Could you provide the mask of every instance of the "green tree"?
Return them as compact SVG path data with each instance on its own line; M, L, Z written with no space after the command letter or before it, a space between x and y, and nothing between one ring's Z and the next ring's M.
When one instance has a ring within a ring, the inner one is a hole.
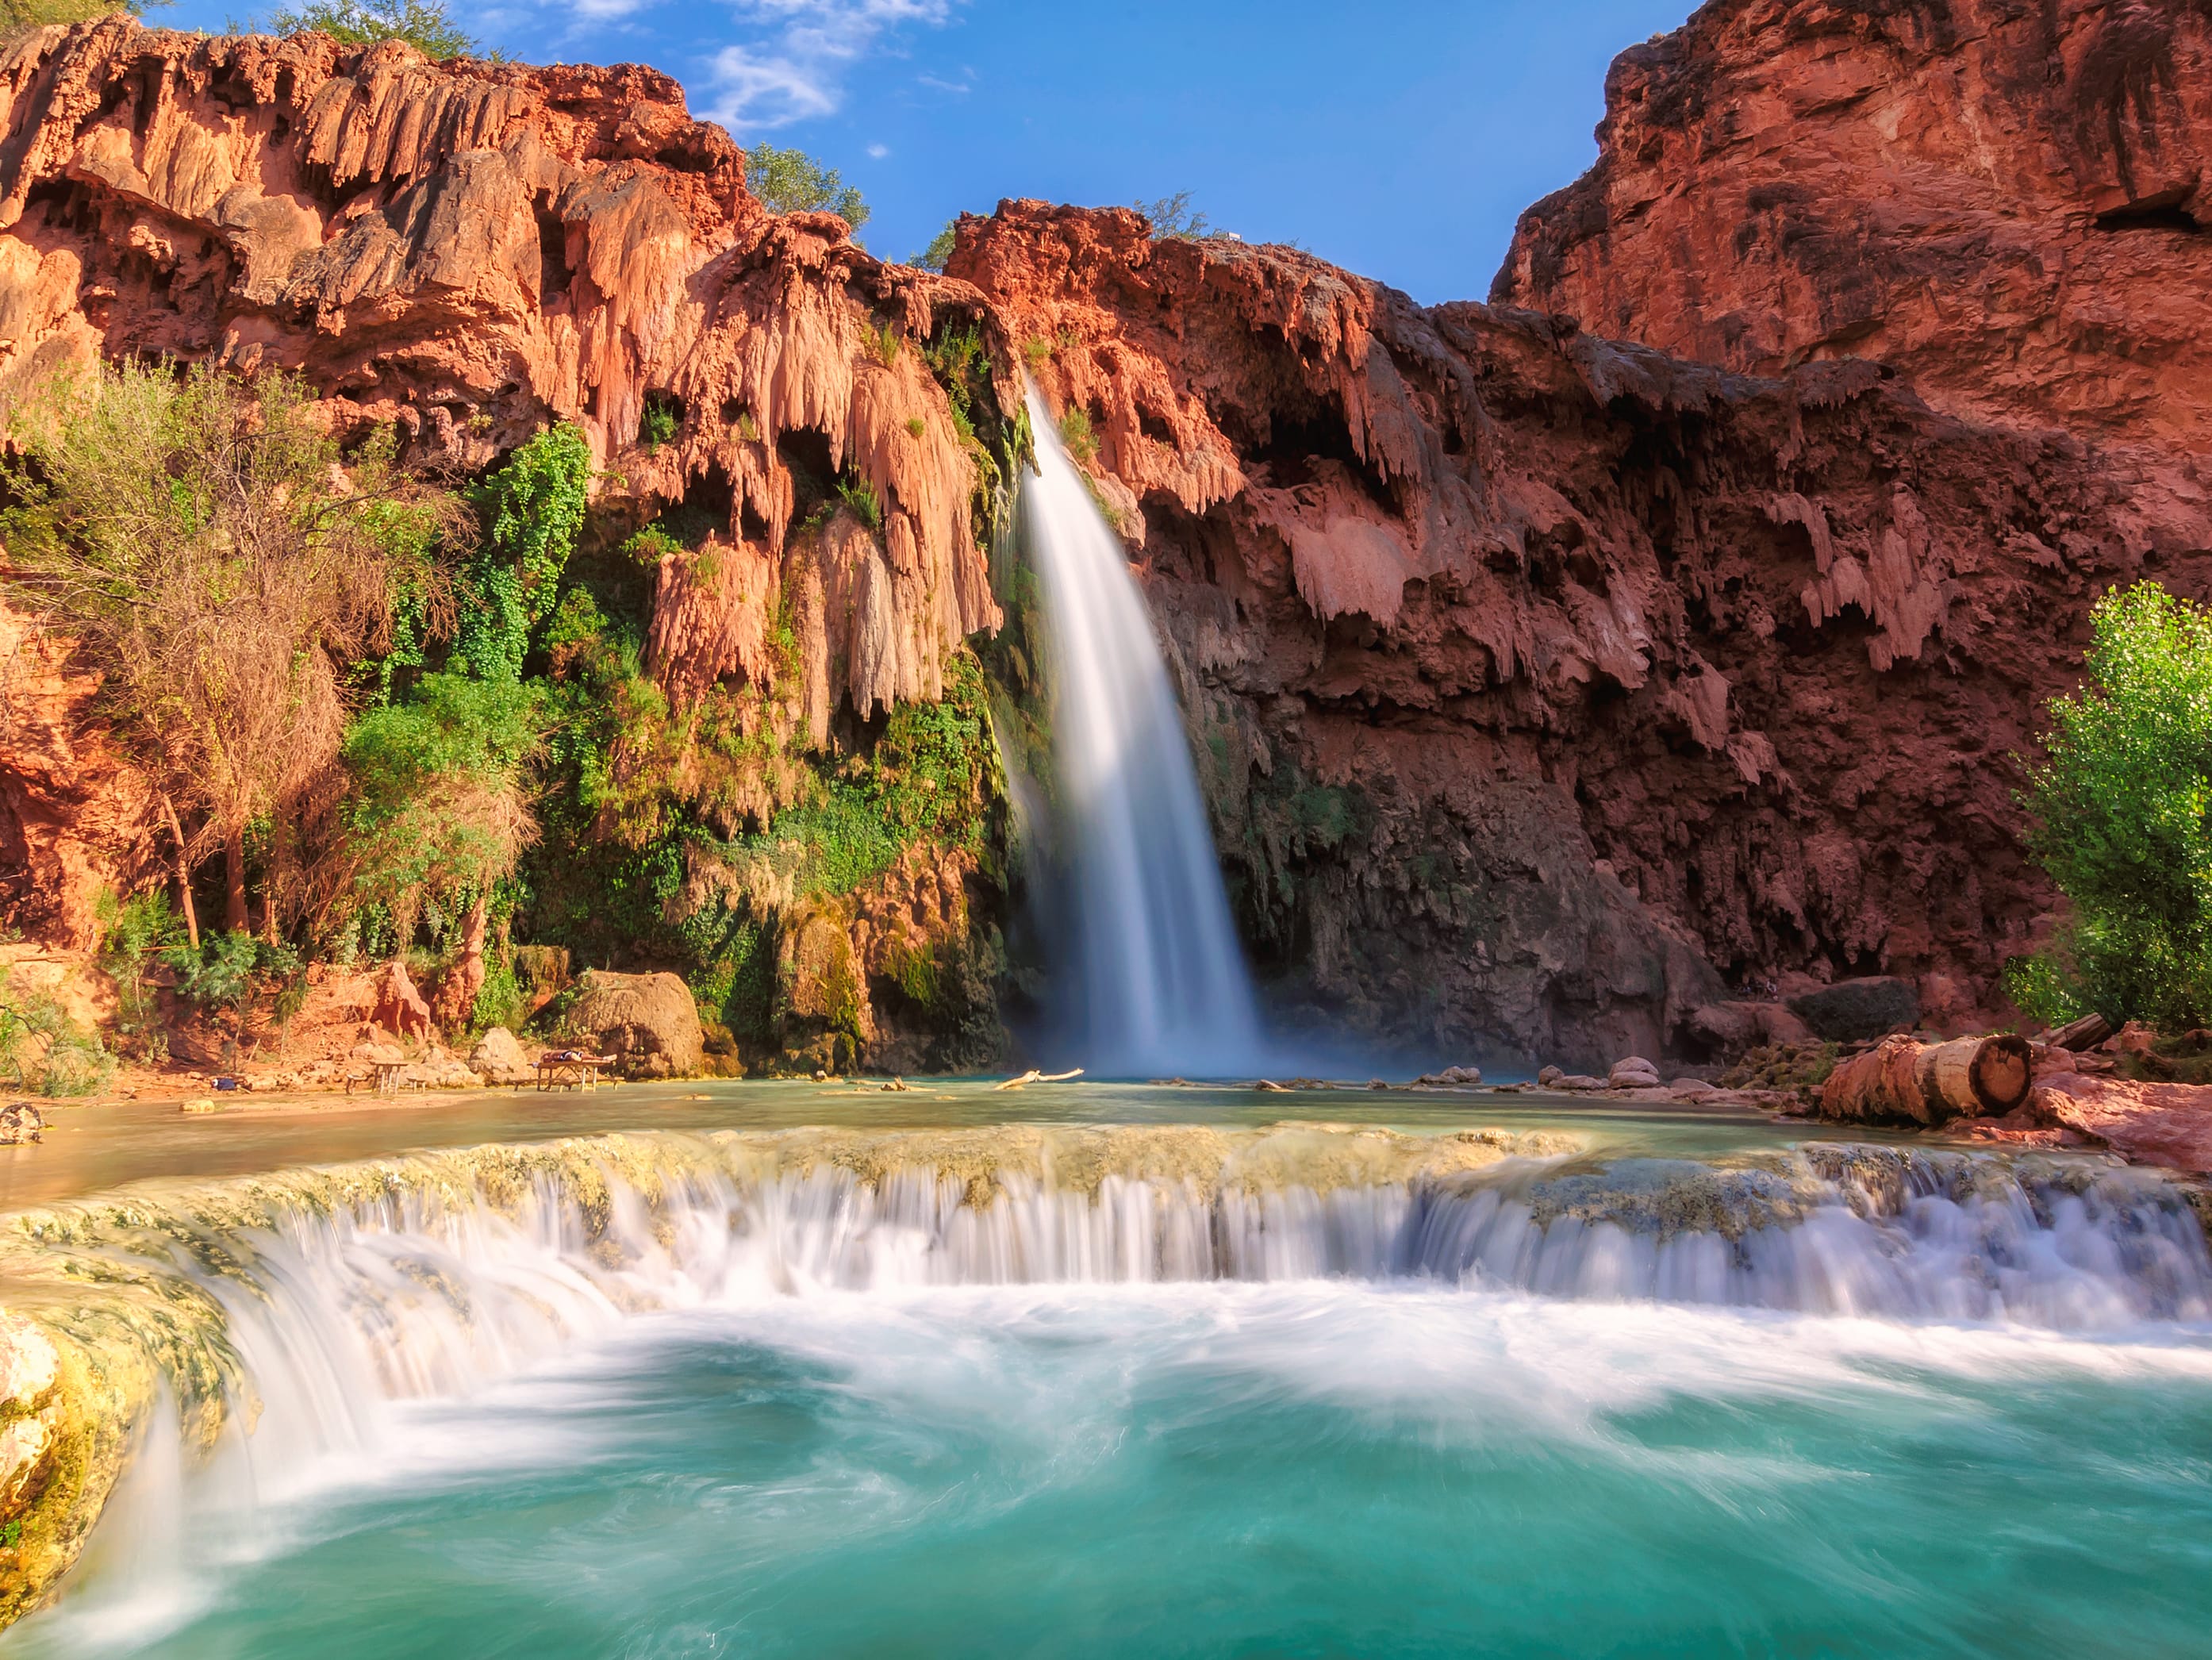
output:
M1206 216L1191 208L1191 192L1188 190L1148 203L1140 201L1133 204L1135 210L1149 222L1152 236L1157 240L1199 240L1214 234Z
M246 927L246 842L249 825L266 817L272 830L264 918L274 935L290 831L312 787L335 758L354 700L351 666L389 643L397 593L416 594L434 626L447 613L430 550L459 521L457 503L399 470L388 430L348 453L314 416L305 383L279 373L249 381L207 365L186 369L127 362L50 386L41 398L11 411L8 431L18 454L0 465L13 503L0 518L18 592L102 678L101 695L137 757L156 783L161 825L179 841L179 880L214 846L225 854L228 927ZM179 814L200 820L188 834Z
M483 540L462 579L463 605L454 649L455 659L482 680L519 681L533 630L544 621L558 599L560 581L583 526L592 476L589 447L579 429L564 423L538 434L520 447L478 492L477 502L483 526Z
M481 55L481 44L462 28L442 0L306 0L302 5L278 9L268 16L265 26L270 33L283 35L316 31L349 45L373 44L389 40L405 40L431 59L441 60L459 56Z
M778 149L763 142L744 151L747 189L774 214L828 210L837 215L856 233L867 221L871 213L858 186L845 184L838 169L826 168L813 157L798 149Z
M949 222L921 252L915 255L908 263L917 267L940 273L944 271L956 247L957 219Z
M408 702L365 712L349 733L343 754L351 788L343 814L346 852L357 903L383 909L404 951L427 904L460 920L462 1009L472 1005L483 981L483 952L492 896L538 834L526 787L530 763L539 750L540 687L537 684L434 673L424 677Z
M2045 761L2033 769L2025 802L2034 816L2029 846L2071 903L2072 921L2053 962L2045 965L2073 997L2114 1019L2141 1018L2172 1031L2212 1022L2212 611L2148 581L2106 593L2094 610L2087 682L2078 693L2052 700ZM2039 976L2023 972L2014 977L2025 988Z

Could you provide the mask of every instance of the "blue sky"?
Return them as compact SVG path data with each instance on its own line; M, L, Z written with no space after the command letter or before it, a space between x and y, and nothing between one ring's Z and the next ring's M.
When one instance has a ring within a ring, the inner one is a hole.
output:
M526 61L646 61L683 81L695 112L723 121L741 139L806 148L861 186L875 213L861 239L879 255L910 256L958 210L986 211L1002 196L1031 196L1097 205L1187 192L1215 226L1256 240L1286 240L1429 301L1484 296L1522 207L1575 178L1592 160L1605 67L1620 48L1683 21L1692 0L1388 0L1370 6L1232 0L585 0L468 4L455 11L487 42ZM244 9L231 0L182 0L155 15L170 26L216 29Z

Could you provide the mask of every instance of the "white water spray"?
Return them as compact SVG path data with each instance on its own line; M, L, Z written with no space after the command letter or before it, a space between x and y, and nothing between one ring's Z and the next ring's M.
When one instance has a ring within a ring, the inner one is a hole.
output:
M1054 740L1073 853L1082 1007L1076 1033L1086 1066L1106 1074L1234 1077L1261 1070L1263 1048L1249 979L1234 932L1182 726L1145 605L1118 542L1059 441L1049 411L1033 386L1027 395L1039 471L1023 482L1024 545L1041 577L1057 674Z

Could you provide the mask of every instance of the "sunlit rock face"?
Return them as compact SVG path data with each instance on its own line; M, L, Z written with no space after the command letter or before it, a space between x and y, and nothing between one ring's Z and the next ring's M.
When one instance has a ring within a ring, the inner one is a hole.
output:
M2190 0L2018 5L2005 0L1933 0L1874 5L1826 0L1723 0L1702 8L1684 28L1623 53L1609 74L1599 161L1583 179L1528 210L1491 298L1573 316L1587 329L1763 374L1821 358L1867 357L1896 365L1935 406L1974 418L2065 429L2104 443L2158 447L2185 473L2212 431L2212 295L2202 277L2212 232L2212 14Z
M1582 332L1567 319L1466 302L1429 308L1286 247L1149 240L1135 216L1006 203L991 220L964 220L952 267L1001 307L1056 407L1087 412L1102 479L1170 637L1224 847L1243 870L1243 919L1286 989L1396 1037L1606 1057L1656 1051L1719 978L1876 971L1942 981L1960 1008L1995 997L1993 976L2053 901L2022 851L2013 756L2030 749L2044 700L2076 676L2090 599L2111 583L2148 573L2199 580L2211 537L2197 506L2144 489L2133 460L2057 435L2023 435L1933 410L1891 369L1865 362L1810 362L1760 379Z
M716 680L765 684L775 670L767 642L781 608L794 620L807 733L823 742L842 708L863 722L896 702L938 697L946 659L963 639L1000 621L969 515L976 465L918 348L934 328L981 318L972 291L866 256L831 215L770 216L744 190L741 156L721 128L690 119L676 82L650 69L427 62L403 43L343 49L324 37L218 39L143 28L124 18L19 33L0 50L0 395L21 394L71 363L137 354L303 373L341 426L397 423L409 462L477 471L552 419L583 428L620 521L683 502L712 528L664 562L647 664L672 699L690 700ZM11 730L0 753L0 840L39 880L6 894L14 923L70 943L88 944L91 895L119 873L149 872L161 852L143 812L88 835L52 779L52 736ZM794 461L872 490L881 520L870 533L797 537ZM648 407L674 431L641 439Z

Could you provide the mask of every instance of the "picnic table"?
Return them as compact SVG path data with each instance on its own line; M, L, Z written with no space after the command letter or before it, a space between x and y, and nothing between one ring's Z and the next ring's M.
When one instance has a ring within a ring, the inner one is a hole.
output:
M555 1089L585 1089L596 1085L600 1068L614 1064L617 1056L592 1055L574 1049L547 1052L540 1057L537 1067L538 1089L542 1091Z

